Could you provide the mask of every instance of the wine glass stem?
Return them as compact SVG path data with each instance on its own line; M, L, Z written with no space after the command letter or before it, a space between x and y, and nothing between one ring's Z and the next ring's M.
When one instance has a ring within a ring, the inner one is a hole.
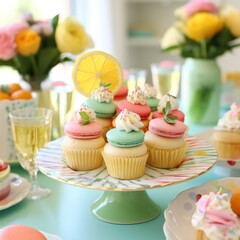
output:
M37 170L33 170L29 172L30 178L31 187L30 191L33 191L37 189L38 187L37 174Z

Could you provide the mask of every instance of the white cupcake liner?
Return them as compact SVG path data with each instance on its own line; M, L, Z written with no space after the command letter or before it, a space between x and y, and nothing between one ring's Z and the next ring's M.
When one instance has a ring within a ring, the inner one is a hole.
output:
M127 180L134 179L138 178L144 175L145 169L146 164L148 156L148 153L145 154L140 156L132 157L122 157L116 156L102 152L102 153L109 175L115 178Z
M149 153L149 156L147 162L148 165L158 168L162 168L167 169L174 168L180 165L180 164L184 159L186 151L186 144L182 145L184 146L178 148L172 149L159 149L151 147L147 145Z
M94 149L81 149L83 150L75 149L68 149L64 148L63 151L65 155L67 165L72 169L74 170L78 170L82 171L91 170L101 167L103 163L103 159L101 154L102 148Z

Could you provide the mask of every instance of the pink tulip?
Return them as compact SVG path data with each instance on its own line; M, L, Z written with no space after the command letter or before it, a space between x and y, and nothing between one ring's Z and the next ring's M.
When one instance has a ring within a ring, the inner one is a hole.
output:
M46 20L47 21L38 21L33 25L30 27L39 34L41 34L47 36L51 35L53 31L53 29L50 21Z
M185 10L188 17L189 17L198 12L204 11L207 12L213 13L217 13L218 9L218 6L214 3L208 0L192 0L187 4L185 6Z
M5 31L10 33L15 36L21 31L26 29L30 27L29 26L26 22L21 22L23 23L17 23L8 25L3 28Z
M16 48L15 39L15 35L10 32L4 28L0 29L0 59L5 60L9 60L15 56L16 54Z

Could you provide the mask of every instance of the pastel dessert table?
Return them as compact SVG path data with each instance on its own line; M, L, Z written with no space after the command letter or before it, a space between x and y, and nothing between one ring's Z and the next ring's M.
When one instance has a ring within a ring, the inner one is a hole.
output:
M113 224L100 220L94 216L91 210L93 203L106 191L101 189L92 189L64 183L51 178L39 172L39 181L41 185L52 189L52 194L47 198L36 201L32 201L25 199L10 207L0 211L0 228L10 224L25 224L36 228L42 231L50 234L54 234L65 240L77 240L81 239L94 240L96 239L101 240L116 239L114 240L128 239L145 240L166 239L163 228L165 222L164 213L171 201L175 199L178 194L187 189L201 185L212 180L228 177L240 177L240 169L239 164L224 165L220 162L218 162L208 171L197 177L166 186L149 189L145 189L149 197L156 205L161 207L161 214L150 221L145 221L139 224ZM27 173L22 169L18 163L11 164L12 172L17 174L28 179ZM198 127L193 134L207 128ZM49 160L53 160L50 156Z

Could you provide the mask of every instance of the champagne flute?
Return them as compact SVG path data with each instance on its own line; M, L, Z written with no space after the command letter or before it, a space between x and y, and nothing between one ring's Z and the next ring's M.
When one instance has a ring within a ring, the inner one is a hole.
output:
M31 185L29 193L27 197L33 200L48 196L51 192L51 190L40 187L37 182L37 174L38 170L35 159L38 150L50 141L51 133L52 116L52 112L50 109L42 108L25 108L18 110L14 111L9 114L11 122L17 157L22 167L29 173L30 177L30 183Z

